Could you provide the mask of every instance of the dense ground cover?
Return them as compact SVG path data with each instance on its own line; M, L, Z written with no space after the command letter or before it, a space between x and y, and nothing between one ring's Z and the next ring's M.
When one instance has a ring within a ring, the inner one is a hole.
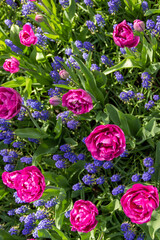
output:
M2 176L0 182L0 239L24 239L81 240L105 240L160 239L160 226L159 193L160 176L159 172L160 164L160 118L159 71L160 67L159 58L160 11L159 7L160 1L120 0L39 0L35 1L3 0L0 3L0 16L1 20L0 33L0 157L1 168L0 172Z

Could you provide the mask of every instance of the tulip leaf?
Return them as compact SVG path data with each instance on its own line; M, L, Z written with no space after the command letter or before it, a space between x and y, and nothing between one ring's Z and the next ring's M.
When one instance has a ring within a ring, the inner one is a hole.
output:
M22 138L32 138L39 139L46 138L46 134L44 132L44 134L37 129L35 128L25 128L23 129L17 129L14 131L16 135Z
M141 68L141 62L138 60L129 59L125 59L123 60L119 63L116 65L112 67L111 67L103 72L106 76L107 75L111 73L122 69L129 68Z

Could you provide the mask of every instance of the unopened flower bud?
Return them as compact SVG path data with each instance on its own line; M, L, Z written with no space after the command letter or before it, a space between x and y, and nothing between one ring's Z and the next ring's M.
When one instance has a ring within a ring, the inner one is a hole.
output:
M145 27L145 23L142 21L137 19L135 20L134 21L134 25L133 23L134 30L141 32L144 31Z
M59 73L60 77L63 79L67 79L69 77L69 73L65 70L61 70Z
M42 15L36 15L35 17L35 21L40 22L42 22L44 19Z
M55 97L51 97L49 100L49 103L54 106L56 106L60 104L61 102L60 98L56 97L58 96L53 96Z

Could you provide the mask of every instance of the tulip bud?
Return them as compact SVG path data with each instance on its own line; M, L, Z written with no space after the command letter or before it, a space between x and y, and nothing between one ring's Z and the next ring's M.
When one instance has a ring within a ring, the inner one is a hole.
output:
M60 77L63 79L67 79L69 77L69 73L65 70L61 70L59 73Z
M49 99L49 103L54 106L56 106L60 104L61 102L60 98L59 98L56 96L53 97Z
M137 32L141 32L144 31L145 27L145 23L142 21L137 19L135 20L134 21L134 25L133 23L134 30L139 31Z
M35 21L40 22L42 22L44 19L42 15L36 15L35 17Z

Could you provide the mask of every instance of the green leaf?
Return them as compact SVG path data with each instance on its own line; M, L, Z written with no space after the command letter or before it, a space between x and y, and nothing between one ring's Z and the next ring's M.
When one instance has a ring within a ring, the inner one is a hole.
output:
M85 76L87 83L86 85L85 83L85 90L91 92L95 98L96 99L102 103L103 105L104 101L104 97L102 93L97 86L96 81L93 74L92 73L79 58L74 56L73 58L74 58L79 65L81 69L81 70Z
M57 40L58 38L59 40L59 35L55 34L47 34L45 33L44 35L51 39Z
M76 5L75 0L69 0L69 6L66 10L67 16L71 22L72 22L75 15L76 9Z
M155 166L155 171L154 175L153 175L156 182L158 189L160 185L160 141L158 141L156 145L156 153L155 160L155 164L154 168Z
M150 66L143 71L146 72L147 72L151 74L151 75L155 74L159 71L160 67L160 63L158 62L156 63L150 64Z
M100 72L95 70L93 73L95 77L97 84L98 87L101 87L107 84L107 78L103 72Z
M54 231L58 233L58 234L62 239L63 240L69 240L71 239L67 237L63 232L56 228L57 227L52 226L52 228Z
M53 84L53 86L66 89L70 90L71 89L78 89L75 87L71 87L66 85L60 84Z
M147 46L148 46L146 38L143 36L143 46L141 52L141 60L144 65L147 63L148 56L147 51Z
M119 117L119 110L117 108L110 104L108 104L104 107L106 108L108 113L109 113L109 116L113 123L114 123L119 126L120 126L121 123Z
M65 189L65 191L68 191L70 188L70 186L66 177L62 175L58 175L52 172L52 182L54 182L55 183L57 187L59 187L63 189Z
M106 76L107 75L111 73L122 69L129 68L141 68L141 64L139 60L135 61L137 60L125 59L123 60L119 63L116 65L112 67L111 67L103 72Z
M12 236L7 232L4 230L0 229L0 240L22 240L26 239L18 236Z
M9 192L5 189L4 188L0 188L0 200L4 198Z
M53 14L56 15L57 14L56 11L57 13L56 6L54 0L51 0L52 10Z
M72 138L64 138L65 142L73 147L79 146L78 145L78 143Z
M56 142L54 142L54 139L46 139L48 140L44 140L42 144L40 144L40 145L37 149L33 155L32 159L33 161L32 160L32 165L36 165L35 166L37 165L37 160L42 156L46 154L50 154L55 153L58 148L58 146Z
M79 234L81 238L81 240L89 240L91 235L91 233L89 232L87 233L79 233Z
M137 133L141 127L141 121L136 117L130 114L125 114L125 116L127 120L128 125L131 133L131 135L136 136Z
M61 118L57 118L59 119L57 120L56 125L54 129L54 133L56 134L54 138L56 139L60 137L62 132L62 119Z
M73 164L67 169L66 170L66 177L68 180L69 181L72 183L74 182L74 183L78 182L78 173L79 173L83 170L86 163L85 161L78 161L77 163Z
M48 200L49 198L58 196L61 190L61 188L58 188L53 186L49 186L49 188L45 187L48 188L44 190L46 191L44 191L42 196L41 199ZM43 174L45 178L45 182L47 180L45 175Z
M151 237L151 239L154 239L155 238L155 234L158 229L160 229L160 223L159 225L160 221L160 213L159 213L156 211L155 210L152 214L151 220L147 223L147 225L149 229L149 233Z
M26 78L26 89L25 87L24 92L28 93L27 94L27 96L29 99L32 92L32 79L28 78Z
M47 9L42 5L38 3L34 2L34 3L38 9L39 8L42 12L46 13L47 16L50 17L50 11Z
M10 39L13 43L14 44L23 50L25 47L25 46L20 43L20 41L19 34L20 30L18 25L12 24L11 28L10 29Z
M149 16L153 14L160 14L160 9L150 9L146 11L144 15L147 16Z
M6 87L14 88L17 87L22 86L26 86L26 78L24 77L17 77L17 78L11 81L6 82L1 85L1 86Z
M38 237L40 237L44 239L45 238L53 240L57 240L60 238L57 239L57 236L53 236L53 234L49 232L49 231L45 229L40 229L42 230L38 230Z
M49 11L49 9L51 14L52 7L49 1L47 0L41 0L46 8L48 8L48 12Z
M101 207L103 212L107 212L111 213L117 210L117 209L121 209L122 208L119 200L117 199L113 200L108 204L109 205L103 206Z
M64 216L64 212L67 207L67 200L65 199L63 200L57 204L56 203L55 210L55 224L58 229L62 229L61 228L63 224Z
M109 117L112 121L112 122L120 127L124 131L125 135L132 136L136 136L137 132L140 130L141 124L140 120L134 116L129 114L125 114L118 110L117 108L110 104L107 104L105 109L106 109L109 115Z
M41 139L46 137L46 136L45 132L43 135L38 129L34 128L25 128L23 129L16 129L15 132L16 135L22 138L32 138Z
M158 126L157 128L157 123L155 118L153 118L143 127L141 127L137 134L137 137L141 137L143 139L139 142L136 143L139 144L140 144L146 140L151 138L155 136L155 135L160 133L160 129Z

